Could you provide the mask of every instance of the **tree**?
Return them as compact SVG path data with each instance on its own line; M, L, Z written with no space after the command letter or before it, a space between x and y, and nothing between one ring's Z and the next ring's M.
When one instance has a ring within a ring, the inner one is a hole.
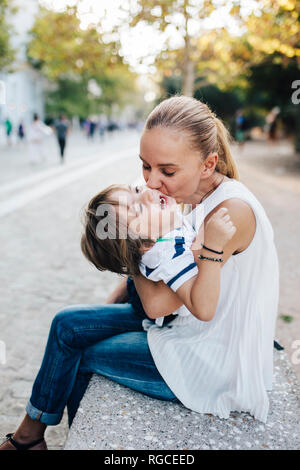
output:
M262 62L267 57L273 57L276 63L288 64L290 59L296 58L300 66L300 0L262 0L257 8L244 18L241 14L241 1L231 9L231 13L246 31L242 38L244 44L246 44L251 53L251 59L250 64Z
M163 51L156 57L156 65L162 76L167 77L182 75L181 93L192 96L197 88L209 84L217 84L223 89L233 86L247 86L247 79L250 67L259 63L278 52L277 60L281 60L286 65L292 57L297 57L298 63L300 59L300 24L299 20L300 0L261 0L251 12L246 14L243 9L245 2L237 0L232 1L229 13L241 30L239 35L230 34L225 28L214 28L208 29L204 27L204 21L218 9L231 2L222 2L187 0L163 0L159 1L143 0L138 1L131 0L128 12L131 26L135 26L140 23L150 24L159 32L167 32L175 29L180 33L183 44L176 48L166 39Z
M166 69L170 68L174 69L174 60L176 63L176 68L179 69L182 75L182 93L188 96L192 96L194 91L195 72L195 68L197 57L197 39L201 34L201 21L207 18L215 9L213 0L202 0L200 5L198 0L160 0L158 1L140 0L137 2L132 0L127 11L130 17L130 26L135 27L139 22L150 24L159 32L166 33L175 29L180 34L182 41L182 47L175 50L167 39L165 46L157 62L164 65ZM198 22L198 32L196 36L191 33L191 29L192 23L195 27L195 22Z
M16 10L11 7L11 2L8 0L0 0L0 70L3 70L9 66L13 62L14 58L14 51L11 46L9 39L11 31L11 28L7 21L7 17L8 13L12 13Z
M264 112L277 104L281 107L282 115L296 135L299 128L299 106L291 104L292 82L299 78L300 58L300 0L261 0L253 5L253 11L245 13L245 2L237 0L226 2L230 7L229 12L239 30L239 34L231 34L225 27L207 29L203 28L203 21L225 2L197 2L193 0L171 0L154 2L150 0L139 1L138 5L132 0L129 12L132 26L142 23L150 24L159 32L166 32L171 28L179 30L182 38L182 44L175 48L166 40L163 50L157 55L155 63L160 75L160 82L162 98L178 92L206 100L226 119L226 110L222 109L222 99L233 111L239 104L248 107L252 122L261 122ZM195 26L197 21L198 26L191 35L190 25ZM241 101L235 94L235 90L239 90ZM299 136L295 147L300 147Z
M108 40L102 33L101 24L94 24L85 29L82 29L76 5L75 7L68 7L62 12L53 11L42 7L31 31L32 39L28 45L27 57L30 63L37 68L55 85L49 94L48 110L60 110L69 114L96 113L104 109L110 109L113 103L123 104L127 93L134 89L135 76L124 62L119 54L120 44L116 41ZM92 82L98 89L99 93L93 94L89 89Z
M295 150L300 153L300 120L299 105L292 103L292 84L299 78L300 68L300 0L263 0L260 10L252 12L245 21L246 31L243 37L242 45L246 45L251 55L251 59L246 65L248 69L248 98L254 102L259 100L261 105L268 109L272 109L276 103L281 109L281 117L288 133L294 133L295 139ZM240 9L236 7L234 13L240 18Z

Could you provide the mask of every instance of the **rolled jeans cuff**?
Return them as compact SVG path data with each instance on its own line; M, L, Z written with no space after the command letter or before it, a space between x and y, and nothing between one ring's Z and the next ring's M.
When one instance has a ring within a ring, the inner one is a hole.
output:
M64 413L57 414L44 412L38 409L32 405L30 401L28 401L26 408L26 412L32 420L36 420L41 422L47 425L55 425L59 424L62 418L63 414Z

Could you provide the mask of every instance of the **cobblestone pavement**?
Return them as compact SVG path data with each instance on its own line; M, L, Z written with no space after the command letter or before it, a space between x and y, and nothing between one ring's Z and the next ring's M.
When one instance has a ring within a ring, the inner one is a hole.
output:
M55 314L66 305L85 303L103 303L109 293L120 280L118 276L110 273L99 273L83 259L79 246L81 227L80 217L82 208L92 195L104 186L113 183L128 183L140 176L140 166L136 158L138 147L138 133L122 134L103 144L87 145L86 156L81 156L85 143L80 147L74 139L73 160L70 147L70 161L61 170L53 162L46 168L28 169L28 162L19 164L16 156L15 167L9 164L9 171L1 172L0 203L0 258L1 262L0 277L0 340L6 343L6 364L0 364L0 437L14 431L24 413L24 407L30 395L32 384L40 365L51 321ZM299 317L299 255L298 240L300 220L296 217L299 213L300 171L298 162L291 154L291 149L287 143L280 144L275 151L259 143L248 143L241 153L235 146L242 179L257 196L264 206L274 227L281 268L281 292L279 313L292 316L294 321L287 323L278 318L277 338L286 348L292 358L292 342L300 338ZM67 433L66 414L60 425L47 428L46 437L50 449L62 449ZM296 373L300 376L299 366L295 365ZM4 168L5 156L0 165ZM19 202L23 197L23 205Z

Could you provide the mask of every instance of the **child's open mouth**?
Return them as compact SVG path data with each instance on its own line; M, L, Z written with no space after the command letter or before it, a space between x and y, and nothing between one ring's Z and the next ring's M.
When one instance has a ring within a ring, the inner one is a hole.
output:
M165 209L165 208L167 205L167 197L162 195L158 196L160 197L160 205L161 209Z

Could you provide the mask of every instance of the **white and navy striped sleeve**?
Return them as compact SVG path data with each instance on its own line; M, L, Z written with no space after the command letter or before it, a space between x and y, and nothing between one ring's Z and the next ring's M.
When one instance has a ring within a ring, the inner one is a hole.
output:
M175 293L178 288L198 273L198 269L196 263L195 263L193 254L191 250L185 248L185 238L182 236L175 237L175 242L173 246L173 255L168 257L165 256L155 268L150 268L144 264L141 268L142 274L149 279L156 282L161 280L171 288Z

